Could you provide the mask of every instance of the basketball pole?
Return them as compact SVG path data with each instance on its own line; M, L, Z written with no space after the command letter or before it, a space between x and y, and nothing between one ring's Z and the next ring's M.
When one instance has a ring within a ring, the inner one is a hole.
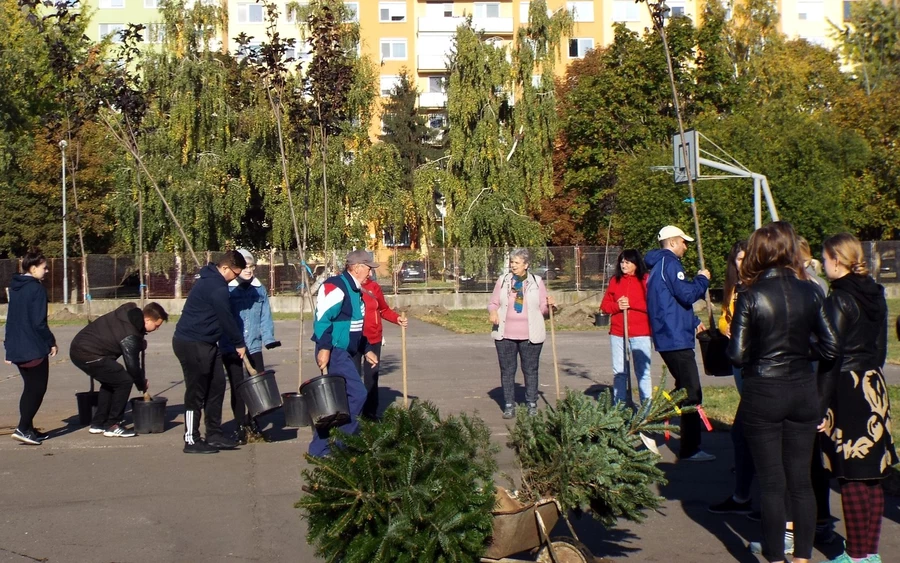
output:
M660 0L656 3L647 2L648 9L655 28L661 39L665 54L674 107L681 139L685 140L685 131L676 84L671 54L668 44L665 29L666 14L670 11L664 0ZM694 224L694 228L699 260L700 269L705 270L705 261L694 186L693 175L696 171L691 170L687 144L682 142L681 147L689 190L690 203ZM708 288L705 295L709 321L709 328L714 327L714 313Z

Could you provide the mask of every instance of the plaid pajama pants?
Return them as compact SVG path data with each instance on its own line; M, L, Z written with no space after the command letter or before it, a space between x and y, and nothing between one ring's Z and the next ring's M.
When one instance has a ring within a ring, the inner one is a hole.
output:
M854 481L839 479L846 533L846 553L853 558L864 558L871 554L878 554L878 547L884 510L884 492L880 480Z

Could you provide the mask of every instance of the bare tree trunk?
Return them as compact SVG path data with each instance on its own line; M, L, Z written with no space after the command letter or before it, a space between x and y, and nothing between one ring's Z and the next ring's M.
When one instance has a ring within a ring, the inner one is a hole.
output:
M88 321L92 322L92 314L89 283L88 273L87 256L85 251L83 231L78 206L78 200L76 180L76 175L80 158L80 142L75 144L75 159L70 168L70 176L72 185L73 199L76 217L77 219L76 223L80 248L82 259L82 293ZM73 143L71 133L69 133L69 144Z

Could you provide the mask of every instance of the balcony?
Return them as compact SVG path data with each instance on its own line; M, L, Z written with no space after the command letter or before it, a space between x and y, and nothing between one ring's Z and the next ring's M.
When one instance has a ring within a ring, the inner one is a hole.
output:
M437 72L442 72L446 70L447 60L447 54L441 54L439 55L419 55L417 58L417 68L419 72L424 72L428 71Z
M513 34L513 18L507 18L501 17L499 18L473 18L473 26L476 30L483 31L488 34Z
M424 92L419 95L419 108L442 108L446 107L447 99L447 94L443 92Z
M465 23L465 18L461 17L418 17L418 32L432 32L455 33L457 27Z
M420 17L418 20L418 33L434 32L445 33L454 33L459 26L465 23L465 17ZM485 17L479 18L473 18L473 27L478 30L490 34L513 34L513 18L509 17Z

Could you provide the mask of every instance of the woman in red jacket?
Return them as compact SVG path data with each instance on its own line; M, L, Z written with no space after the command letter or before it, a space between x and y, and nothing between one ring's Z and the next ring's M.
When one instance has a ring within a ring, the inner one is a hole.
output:
M362 298L365 309L363 325L364 347L364 353L361 358L361 372L367 392L367 397L363 407L361 415L369 420L378 420L378 383L381 351L383 338L382 319L399 325L405 328L408 323L407 318L400 318L397 312L393 311L387 303L380 285L374 280L375 270L370 268L370 276L362 285Z
M634 366L631 366L637 378L641 404L652 396L652 385L650 365L651 359L651 335L646 301L647 281L648 274L640 253L633 249L626 249L618 255L615 274L600 305L600 310L611 316L610 336L614 377L613 396L615 402L624 401L627 396L627 382L630 375L625 366L624 327L626 314L628 317L628 334Z

